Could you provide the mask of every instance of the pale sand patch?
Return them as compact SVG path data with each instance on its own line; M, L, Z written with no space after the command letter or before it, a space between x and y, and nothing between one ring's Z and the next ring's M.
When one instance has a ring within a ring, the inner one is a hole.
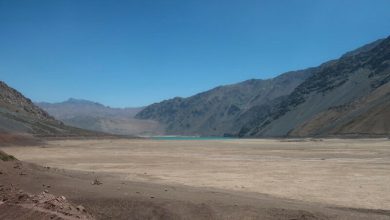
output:
M390 141L386 139L354 140L338 139L325 139L321 141L287 141L259 139L240 140L178 141L134 140L80 140L50 141L46 147L8 147L2 149L22 160L47 166L75 170L115 173L126 180L181 184L199 187L212 187L232 190L263 193L279 197L351 207L379 209L390 209Z

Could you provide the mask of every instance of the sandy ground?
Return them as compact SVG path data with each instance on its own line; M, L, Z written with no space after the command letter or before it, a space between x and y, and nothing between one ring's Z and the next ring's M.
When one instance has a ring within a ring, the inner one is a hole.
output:
M181 184L198 187L206 187L267 194L278 197L350 207L377 209L390 209L390 141L386 139L360 140L327 139L322 141L264 140L163 141L145 140L84 140L50 141L48 145L35 147L14 147L2 148L7 152L22 160L46 166L75 170L101 172L116 174L123 180Z
M257 219L390 219L390 141L386 139L352 140L329 139L323 140L233 140L184 141L122 140L74 140L52 141L40 146L2 147L1 149L23 161L31 162L51 169L33 168L27 165L27 175L16 175L12 181L12 165L8 176L0 174L0 181L16 182L24 189L39 193L43 183L53 185L51 190L60 195L65 195L78 204L83 204L99 219L128 219L128 215L141 217L131 219L180 219L184 216L194 219ZM104 183L100 186L91 186L91 182L96 176Z

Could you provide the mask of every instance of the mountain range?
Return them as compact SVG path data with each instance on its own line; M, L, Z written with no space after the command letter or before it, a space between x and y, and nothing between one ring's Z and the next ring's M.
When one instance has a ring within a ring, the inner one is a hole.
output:
M187 135L253 137L297 137L320 136L390 136L390 37L371 43L345 54L338 59L332 60L312 68L284 73L272 79L253 79L230 85L220 86L187 98L177 97L144 107L136 108L111 108L98 103L74 98L58 103L34 103L19 92L0 81L0 133L22 133L37 136L87 136L107 133L129 135Z
M208 91L186 98L177 97L147 106L135 116L139 119L150 119L155 120L165 125L167 134L186 135L257 137L315 136L345 135L352 136L381 136L390 134L389 92L390 70L390 38L381 39L345 54L338 59L329 61L317 67L285 73L272 79L264 80L253 79L236 84L218 87Z
M53 103L39 102L35 104L47 112L52 116L67 125L100 132L123 135L154 135L162 133L163 127L158 122L151 120L145 120L135 119L134 116L143 109L143 107L133 108L112 108L95 102L79 99L71 98L63 102Z

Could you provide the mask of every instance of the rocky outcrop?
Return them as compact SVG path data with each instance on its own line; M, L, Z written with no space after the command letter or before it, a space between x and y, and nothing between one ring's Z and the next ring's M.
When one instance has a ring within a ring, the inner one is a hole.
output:
M82 205L76 206L72 204L63 196L56 196L45 191L38 194L31 194L23 191L12 186L6 186L0 185L0 219L11 219L15 220L34 219L38 219L43 220L48 219L67 220L74 220L78 219L83 220L91 220L95 219Z

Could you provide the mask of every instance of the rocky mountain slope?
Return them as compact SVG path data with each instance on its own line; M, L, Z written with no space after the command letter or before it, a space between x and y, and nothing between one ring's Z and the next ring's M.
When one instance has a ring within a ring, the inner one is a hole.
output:
M372 47L366 47L358 53L350 53L322 67L321 70L315 73L299 86L287 97L282 101L273 106L273 110L268 115L258 118L251 124L245 125L240 132L240 136L271 136L302 135L306 136L321 135L360 135L364 134L369 135L386 135L390 134L389 125L387 121L385 125L380 126L376 123L372 124L374 122L373 111L382 115L378 118L389 118L385 110L389 103L387 89L387 85L390 80L390 37L384 40L370 45ZM341 114L334 114L335 111L344 112ZM362 122L364 118L368 122Z
M134 135L161 134L162 128L157 121L150 120L140 120L134 118L135 114L142 110L144 108L111 108L98 103L93 102L86 100L82 100L72 98L66 101L58 103L47 103L43 102L35 104L37 105L46 111L55 118L63 122L68 125L85 129L110 133L124 135Z
M0 81L0 132L3 137L5 133L10 134L18 133L31 134L35 136L69 136L98 135L98 133L84 130L67 126L55 119L46 112L37 106L33 104L31 100L23 96L21 93L10 87L4 82Z
M327 62L317 67L299 71L289 72L268 80L251 80L232 85L219 87L203 93L187 98L176 98L149 106L136 115L137 118L157 120L167 126L167 132L171 134L202 135L230 135L250 137L255 136L302 136L325 135L357 135L361 134L374 135L384 135L389 134L389 127L387 123L379 125L379 120L388 118L387 112L388 100L385 92L374 92L384 86L390 80L389 61L389 38L379 40L347 53L338 59ZM342 114L336 114L334 109L344 109ZM374 94L382 94L380 99ZM378 123L372 121L374 115ZM378 101L366 101L374 99ZM325 123L327 128L323 128ZM377 116L380 112L381 116Z
M320 134L345 135L380 135L387 134L390 130L390 83L387 83L375 90L370 94L350 103L344 105L332 107L325 111L318 114L301 125L293 129L289 134L293 136L310 136Z
M390 130L390 83L385 83L384 85L380 86L369 94L351 102L346 104L332 107L316 115L291 131L289 135L296 136L311 136L320 134L321 135L368 135L372 136L379 135L388 135Z

